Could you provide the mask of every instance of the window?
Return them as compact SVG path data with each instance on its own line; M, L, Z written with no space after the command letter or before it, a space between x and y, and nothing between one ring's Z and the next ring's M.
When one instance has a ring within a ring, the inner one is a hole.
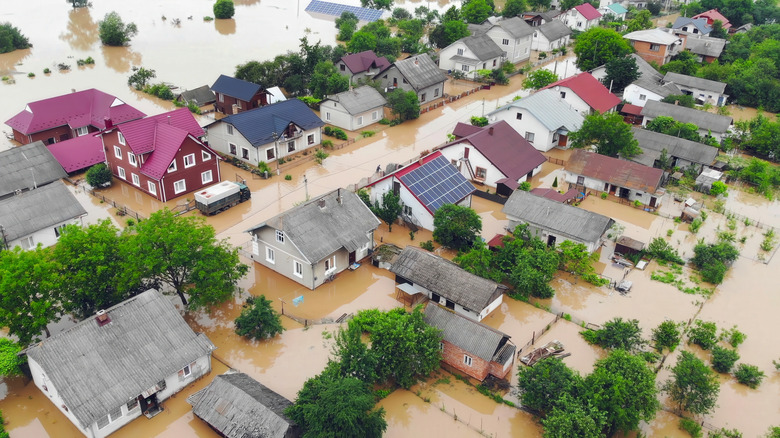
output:
M331 120L331 116L330 112L326 112L326 120Z
M64 225L60 225L55 227L54 228L55 235L58 239L63 231L67 224L62 224Z
M577 27L580 28L581 28L583 23L580 21L577 22Z
M122 411L121 406L118 406L110 411L109 414L109 420L110 422L114 422L118 420L118 419L122 417Z
M186 365L179 373L180 377L181 377L185 378L190 376L191 374L191 365Z
M46 144L50 145L55 143L55 138L53 137L47 139Z
M120 132L118 132L118 140L121 145L126 145L126 141L124 135Z
M123 179L126 179L126 176L125 169L121 167L117 167L118 176Z
M325 260L324 265L325 263L325 273L328 274L335 270L336 268L336 260L335 256Z
M468 72L469 70L469 66L467 65L462 65L461 70L465 72Z
M495 58L492 63L492 66L495 67L497 66L497 61Z
M248 160L249 158L249 150L246 148L242 147L242 158Z
M646 95L642 94L640 94L639 99L642 100L646 100Z
M237 101L236 105L238 109L242 109L242 102L241 100L237 100Z
M88 134L88 128L86 125L85 127L81 127L76 129L76 135L78 136L82 136Z
M502 42L503 45L509 45L509 39L503 39Z
M114 149L115 157L119 159L122 159L122 151L120 147L116 146L114 146Z
M420 101L423 102L427 101L426 100L426 93L422 93L420 97Z
M32 236L27 236L29 237L23 238L20 241L20 246L25 250L29 250L35 247L35 245L34 240Z
M472 366L473 362L473 358L467 355L464 355L464 359L463 360L464 364L470 367Z
M131 175L132 183L137 186L140 186L140 179L138 175L134 173L131 173Z
M150 181L148 181L147 184L149 193L156 195L156 185L154 182Z
M578 176L577 179L577 185L584 185L584 176Z
M202 172L201 176L202 184L206 184L211 182L213 181L212 170L207 170L209 171Z
M559 139L559 135L558 133L554 133L552 137L552 143L556 143Z
M475 178L481 180L485 181L487 171L485 168L477 167L476 166L475 173Z
M309 134L307 137L307 145L313 145L315 140L314 139L314 134Z
M287 151L288 153L293 152L296 150L295 141L289 141L287 144Z
M229 153L233 155L237 155L237 147L235 144L229 143Z
M404 84L408 84L408 80L407 82L406 78L402 78L402 80Z
M294 275L301 278L303 277L302 266L303 265L299 262L295 260L294 261Z
M412 215L412 207L407 205L403 205L403 214L410 216Z
M439 90L440 89L436 88L434 90L434 98L439 97Z
M372 121L377 120L378 118L378 111L374 111L373 113L372 111Z
M187 168L191 167L195 165L195 155L193 154L188 154L183 157L184 167Z
M217 93L219 100L219 102L224 103L224 94L220 93Z
M522 120L522 113L518 112L517 114L516 112L516 119L518 120Z
M167 172L169 173L173 172L177 170L177 167L175 157L169 166Z
M203 151L201 151L202 153L202 161L207 161L211 159L211 154L207 152Z
M128 401L126 405L128 413L135 409L139 406L139 403L137 398L134 398L129 401Z
M566 97L566 92L562 91L560 93L560 97L563 99L567 98Z
M358 125L362 125L363 123L363 116L359 116L357 119L357 123Z
M345 66L346 65L342 63L338 66L340 67L340 71L344 71L346 70Z
M534 142L535 134L531 132L526 132L525 135L526 140L530 143L532 143Z
M458 48L457 51L457 55L462 55L464 54L464 50L462 48Z
M285 236L284 232L280 230L276 230L275 234L276 236L276 241L280 243L284 243L285 241Z
M231 125L227 124L226 126L227 134L230 135L234 135L234 127Z
M659 44L655 44L651 43L650 46L649 50L652 51L656 52L660 51L660 46Z
M266 157L267 161L270 161L275 159L275 152L274 148L270 148L266 149Z
M134 166L137 167L138 165L136 157L132 152L128 152L127 154L129 163Z
M273 248L267 247L266 248L266 261L273 264L275 263L275 252Z
M182 180L179 180L174 183L174 193L177 194L181 193L185 191L186 191L186 182L183 178Z

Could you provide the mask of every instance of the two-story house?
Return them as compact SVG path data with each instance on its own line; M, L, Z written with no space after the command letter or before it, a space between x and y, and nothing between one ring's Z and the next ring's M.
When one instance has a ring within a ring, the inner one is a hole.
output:
M444 70L451 71L462 71L468 77L477 79L477 70L493 70L501 67L506 54L491 38L484 34L459 39L443 49L439 53L439 67Z
M260 107L268 104L269 100L268 91L261 85L228 76L222 74L211 87L215 95L216 100L214 104L215 111L222 114L230 115Z
M500 48L506 52L506 57L509 62L515 64L530 59L533 28L520 17L507 18L497 22L488 29L486 33Z
M583 72L574 76L557 81L542 89L545 90L553 90L559 95L560 99L568 104L577 111L584 115L609 112L614 111L620 102L620 98L612 93L600 82L587 72Z
M535 28L533 34L533 38L532 49L537 51L544 52L564 47L569 43L572 30L559 20L553 20L540 25Z
M653 29L634 31L624 35L623 37L628 40L638 55L648 62L654 62L660 66L669 62L671 58L685 48L684 40L673 34L664 31L660 29L655 28Z
M386 89L400 89L404 91L414 91L422 104L444 96L444 84L447 79L445 75L433 61L427 53L423 53L401 60L397 61L377 74L382 86Z
M372 80L377 73L390 66L390 62L383 56L379 57L371 50L345 55L335 64L338 72L342 75L347 76L352 84L356 83L360 80L366 78Z
M598 26L598 23L602 16L600 12L589 3L586 2L576 6L563 14L560 18L566 26L573 30L585 31L593 27Z

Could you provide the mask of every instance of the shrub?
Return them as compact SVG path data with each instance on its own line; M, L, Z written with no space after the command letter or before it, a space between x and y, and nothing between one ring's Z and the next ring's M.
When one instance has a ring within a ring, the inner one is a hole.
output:
M698 344L703 350L709 350L717 344L717 327L715 323L711 322L706 322L697 319L694 323L688 330L688 335L689 343Z
M322 149L317 149L314 155L314 161L320 164L330 155L327 153Z
M0 338L0 376L14 376L22 374L21 366L25 360L17 354L23 349L20 345L7 338ZM2 422L0 422L0 426L2 426Z
M519 190L526 191L530 191L531 189L531 183L527 181L523 181L525 182L520 183L518 187Z
M689 231L695 234L696 233L698 232L703 222L701 218L695 218L691 223L689 227Z
M721 373L726 373L730 372L736 362L740 357L736 350L733 350L719 346L715 346L712 350L712 367L717 371Z
M321 141L322 146L328 148L332 148L333 146L333 141L331 140L326 140L328 139Z
M679 428L684 431L688 433L692 438L702 438L702 427L696 421L689 419L685 418L681 418L679 424Z
M710 193L713 196L717 196L723 194L725 195L727 192L727 185L724 183L720 181L714 181L711 186Z
M0 26L0 53L7 53L19 49L26 49L32 46L27 38L23 35L19 29L9 23L2 23Z
M50 74L51 72L52 71L48 68L44 68L43 73L46 74Z
M302 101L308 106L313 109L318 110L319 110L322 99L318 99L312 96L301 96L297 98Z
M34 78L36 76L34 72L29 72L28 75L29 78Z
M235 331L238 335L257 340L273 337L281 333L284 329L281 323L280 315L272 308L270 300L266 299L264 295L257 297L251 297L247 298L240 315L235 319Z
M603 193L601 193L600 198L604 200L606 200L608 198L608 194L605 192Z
M487 118L486 117L482 117L472 116L470 120L470 122L473 126L482 127L486 126L489 122Z
M292 180L292 175L288 174L286 174L284 178L284 179L288 181Z
M99 36L103 44L109 46L121 46L126 45L137 32L137 26L133 23L125 24L117 12L111 12L105 15L103 20L98 22L99 32Z
M98 163L90 168L86 173L85 177L87 182L93 187L101 187L110 185L112 180L112 175L110 169L103 163Z
M374 136L377 133L374 131L366 130L368 131L362 131L361 134L362 137L365 138Z
M756 365L740 364L737 368L734 374L738 382L754 389L758 388L765 376L764 372L758 369Z
M213 11L215 18L220 19L228 19L233 17L235 10L233 0L217 0L213 7Z
M420 242L420 246L421 248L431 252L435 251L434 250L434 245L432 240L427 240L429 241Z
M666 262L672 262L680 265L684 264L684 262L675 249L672 248L670 244L660 237L657 237L649 244L647 252L653 257Z
M505 61L501 67L504 73L506 74L510 74L516 71L515 66L511 62Z
M736 325L730 329L724 330L720 337L721 339L726 341L735 348L745 341L747 336L743 332L739 331Z
M383 117L383 118L378 121L379 124L388 125L392 122L388 119Z

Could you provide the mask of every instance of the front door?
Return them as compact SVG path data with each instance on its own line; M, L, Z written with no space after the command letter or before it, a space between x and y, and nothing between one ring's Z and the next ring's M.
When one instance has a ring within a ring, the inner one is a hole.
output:
M651 208L655 208L656 206L657 199L656 197L652 197L651 196L649 205Z
M348 257L349 263L350 266L356 262L356 252L354 251L352 252L350 252Z
M547 244L550 247L554 247L556 243L556 236L552 235L548 235Z
M560 134L558 138L558 146L563 147L565 147L567 144L567 137L568 136Z
M393 181L393 194L396 196L400 196L400 182L398 181Z

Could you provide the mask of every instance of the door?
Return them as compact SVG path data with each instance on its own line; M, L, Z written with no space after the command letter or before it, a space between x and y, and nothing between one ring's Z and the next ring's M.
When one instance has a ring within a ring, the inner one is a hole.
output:
M651 208L655 208L656 206L657 199L656 197L652 197L651 196L649 205Z
M622 198L629 199L631 192L629 189L625 188L620 188L620 195L618 195Z
M554 247L556 243L556 236L552 235L548 235L547 244L550 247Z
M354 251L350 252L348 258L349 264L350 266L356 262L356 253L357 252Z
M565 147L567 144L567 137L568 136L560 134L558 138L558 146L563 147Z
M396 196L400 196L400 182L398 181L393 181L393 194Z

